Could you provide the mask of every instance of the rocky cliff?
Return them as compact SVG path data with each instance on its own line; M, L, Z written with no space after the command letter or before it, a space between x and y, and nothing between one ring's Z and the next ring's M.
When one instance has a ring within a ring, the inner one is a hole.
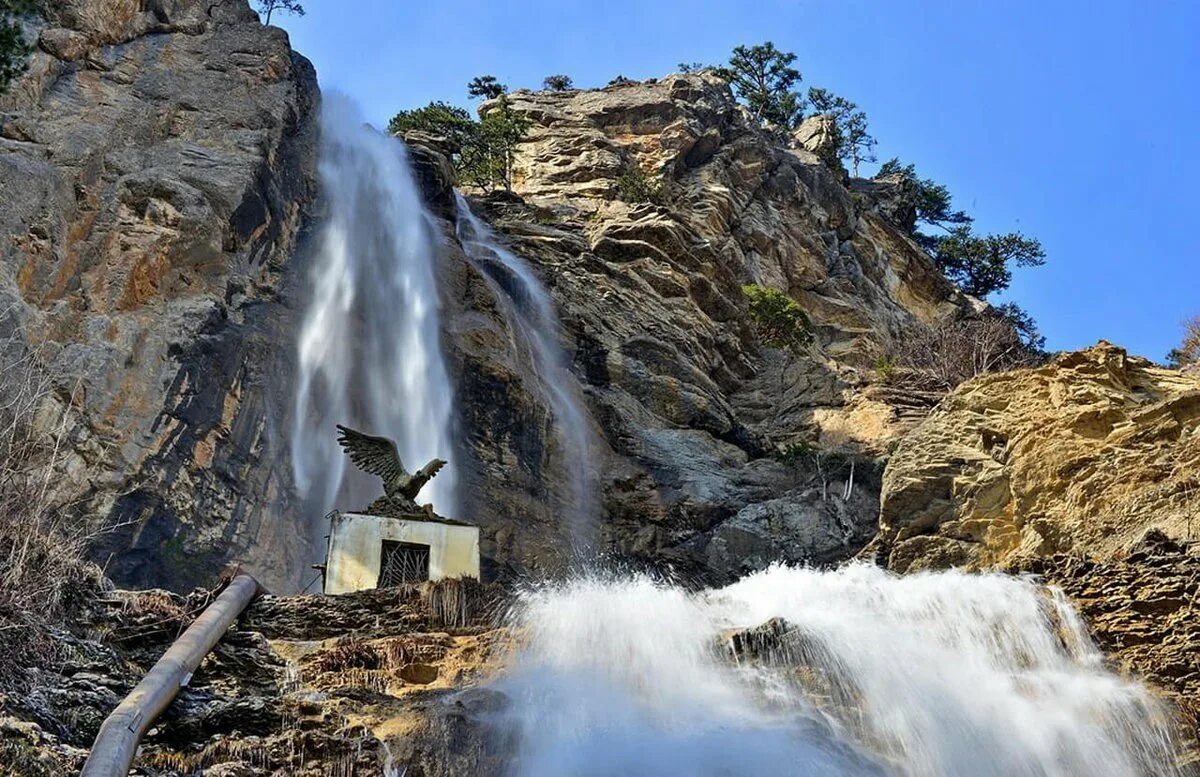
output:
M1043 367L982 376L961 386L897 446L885 473L877 547L891 568L902 571L953 565L1002 566L1057 553L1077 553L1100 559L1116 559L1152 528L1180 538L1193 537L1200 491L1200 377L1162 368L1104 342L1088 350L1063 355Z
M474 203L493 220L507 246L531 263L554 297L598 439L591 456L602 494L603 546L621 556L724 580L776 560L823 561L846 557L873 533L878 482L870 464L911 420L912 412L874 397L866 386L869 366L894 337L969 309L972 303L944 280L906 235L878 214L887 204L887 192L854 193L812 153L762 132L744 117L725 84L707 75L679 75L587 91L513 93L508 104L533 122L514 159L514 196L496 196ZM470 487L473 514L485 527L485 553L500 563L522 566L546 560L562 542L552 490L562 455L534 377L479 279L463 269L452 284L450 337L469 447L478 465ZM789 355L755 344L741 287L749 282L780 289L798 301L812 320L816 342L805 353ZM772 456L780 445L802 441L821 454L837 452L839 466L784 465ZM656 202L623 202L620 179L633 171L659 187ZM449 217L446 184L428 186ZM845 488L855 458L861 460L855 488ZM443 165L422 164L426 180Z
M244 0L202 2L72 0L50 5L27 73L0 102L0 305L9 346L30 348L57 383L46 411L46 429L64 429L66 442L58 485L61 499L84 516L117 528L103 537L95 552L114 577L131 584L164 583L184 589L205 580L230 556L247 558L272 585L290 584L309 554L289 521L290 475L275 445L278 407L270 398L287 389L292 317L284 293L284 271L296 252L314 192L316 75L279 29L263 27Z
M197 2L72 0L55 6L39 30L30 70L0 102L0 228L0 291L5 297L5 327L58 381L44 424L67 431L59 484L61 500L110 530L97 542L96 555L119 582L184 588L208 580L229 559L247 562L270 586L287 591L299 584L320 537L292 485L285 436L305 232L315 208L316 77L279 29L263 27L243 0ZM590 458L599 507L592 516L599 546L627 558L723 580L774 559L823 561L846 557L870 538L877 513L877 457L921 409L880 402L865 385L866 368L887 341L971 306L884 216L892 206L885 186L852 191L810 151L762 132L743 116L724 83L695 74L587 91L513 94L512 105L533 123L515 158L516 195L475 202L551 290L595 437ZM491 573L560 562L564 545L562 445L540 383L487 283L465 260L456 239L449 167L436 152L414 145L418 170L445 235L442 262L446 349L455 367L466 518L482 524ZM782 289L800 303L815 324L814 346L791 356L755 344L740 287L748 282ZM623 202L618 181L634 169L661 187L655 204ZM801 441L827 459L784 465L773 456L779 445Z
M506 630L494 628L488 615L496 606L495 590L478 586L456 591L454 618L448 623L438 602L447 586L429 585L337 596L262 597L206 659L145 741L135 763L136 775L350 775L386 777L393 766L424 775L502 774L512 757L511 733L497 727L494 714L509 702L501 692L476 685L495 669L507 642ZM184 596L164 591L108 592L80 613L72 632L60 635L66 659L30 672L28 694L0 695L0 773L32 777L57 777L78 772L103 719L212 598L214 592L201 589Z

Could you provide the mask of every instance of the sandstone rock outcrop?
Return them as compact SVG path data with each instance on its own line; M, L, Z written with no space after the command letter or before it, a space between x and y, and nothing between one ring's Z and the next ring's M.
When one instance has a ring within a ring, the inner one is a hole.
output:
M1045 366L983 376L960 386L898 445L884 474L879 536L875 544L889 567L899 571L950 566L1010 566L1022 560L1067 552L1107 561L1121 556L1151 528L1178 538L1194 538L1200 501L1200 378L1160 367L1103 342L1089 349L1060 356Z
M269 398L286 389L291 327L282 274L297 251L313 192L316 78L309 62L291 50L284 31L263 26L244 0L117 2L71 0L50 5L29 70L0 101L0 301L4 331L31 348L57 383L45 427L65 430L66 455L57 482L62 500L115 529L95 551L112 575L130 584L169 584L181 589L206 581L230 557L250 563L269 584L290 587L310 554L289 519L290 473L276 451L277 406Z

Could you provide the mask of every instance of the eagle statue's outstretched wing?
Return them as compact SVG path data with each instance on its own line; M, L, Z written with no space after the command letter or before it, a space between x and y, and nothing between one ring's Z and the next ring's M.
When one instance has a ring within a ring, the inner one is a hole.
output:
M354 464L367 473L381 477L386 485L394 483L398 477L408 474L403 465L396 444L388 438L366 434L339 424L337 428L339 432L338 442L349 456Z

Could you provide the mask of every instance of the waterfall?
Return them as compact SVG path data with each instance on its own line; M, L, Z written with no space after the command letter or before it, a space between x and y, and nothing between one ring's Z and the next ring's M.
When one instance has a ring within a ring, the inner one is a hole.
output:
M995 574L925 573L900 578L860 563L829 572L776 566L722 589L692 593L645 577L585 578L524 593L513 617L523 644L500 687L513 699L509 722L518 734L518 773L529 775L910 775L914 777L1063 777L1177 775L1170 716L1145 688L1110 673L1066 599L1028 580ZM731 658L728 630L760 625L771 618L784 618L787 630L764 659Z
M324 511L340 500L357 500L360 508L379 492L378 484L362 480L359 490L344 488L346 461L336 442L335 423L394 439L406 468L414 470L436 455L451 462L419 495L445 515L455 515L455 473L451 442L452 390L441 349L435 261L437 252L430 221L401 142L366 126L356 107L348 99L335 95L322 99L319 176L327 209L310 278L310 296L298 339L298 369L291 445L295 479L301 491Z
M550 408L559 439L562 466L566 475L569 493L566 515L576 551L583 553L591 544L590 531L595 509L589 459L592 438L577 381L569 370L567 357L559 339L560 325L549 294L526 262L500 244L489 227L473 214L465 198L456 193L457 217L457 236L470 262L487 280L512 329L518 336L539 383L539 389Z

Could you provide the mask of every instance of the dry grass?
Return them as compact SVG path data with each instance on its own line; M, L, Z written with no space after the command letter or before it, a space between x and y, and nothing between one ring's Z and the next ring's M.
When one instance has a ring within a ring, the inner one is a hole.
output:
M99 569L83 560L89 537L83 527L70 520L70 507L56 502L54 491L66 439L66 422L47 423L45 417L53 406L53 386L50 376L41 368L37 353L28 349L16 335L0 339L0 642L5 645L6 660L0 663L0 688L18 686L24 667L49 663L59 655L53 631L62 627L69 613L94 591L99 579ZM0 324L12 322L7 316L0 316Z
M438 581L422 583L420 591L432 624L446 628L464 628L481 619L489 618L493 605L485 594L483 586L476 580L469 578L453 578Z
M337 673L352 669L377 669L381 666L382 658L373 646L355 638L347 638L339 640L332 648L320 653L309 667L314 671L322 673L329 672Z
M1183 323L1184 335L1180 346L1172 352L1171 356L1173 360L1183 367L1195 367L1200 364L1200 316L1196 316Z

